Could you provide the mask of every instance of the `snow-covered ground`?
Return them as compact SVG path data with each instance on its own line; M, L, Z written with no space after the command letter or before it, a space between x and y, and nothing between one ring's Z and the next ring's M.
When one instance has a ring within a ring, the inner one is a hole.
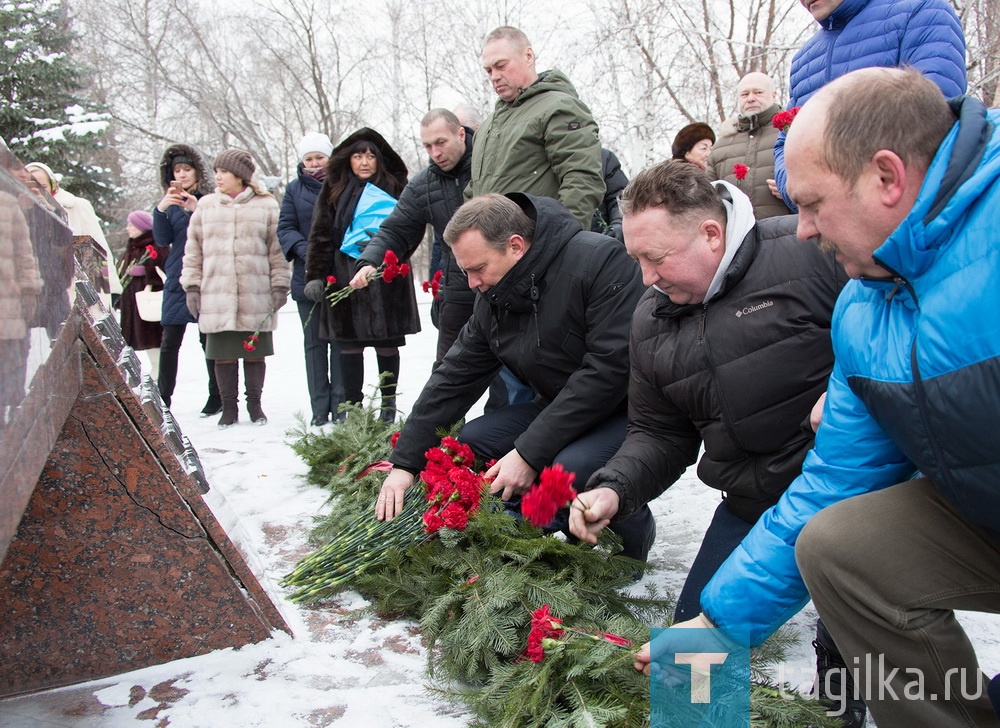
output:
M302 609L286 601L277 582L307 550L305 538L313 517L325 507L325 491L303 484L305 467L286 444L297 413L308 419L308 399L302 355L302 335L295 307L291 303L280 312L274 357L269 358L263 405L270 422L262 428L246 424L220 431L214 418L198 417L207 393L204 363L194 327L189 327L181 351L180 374L172 412L200 454L213 490L207 498L218 516L251 557L251 565L285 617L295 636L279 633L261 643L182 660L76 686L0 702L0 728L114 728L151 720L143 725L180 728L315 728L332 725L362 728L465 726L470 720L462 706L450 704L424 691L425 654L414 622L388 622L359 611L366 604L357 594L344 594L336 605L320 609ZM653 505L659 536L650 558L656 569L644 579L677 593L719 497L698 481L693 469ZM436 334L429 321L429 296L417 291L425 328L403 347L399 405L405 413L420 392L434 357ZM803 638L779 673L779 680L802 686L810 683L814 664L811 642L816 615L809 607L791 622ZM976 646L985 671L1000 673L1000 617L977 614L960 615ZM367 352L368 382L376 381L373 352Z

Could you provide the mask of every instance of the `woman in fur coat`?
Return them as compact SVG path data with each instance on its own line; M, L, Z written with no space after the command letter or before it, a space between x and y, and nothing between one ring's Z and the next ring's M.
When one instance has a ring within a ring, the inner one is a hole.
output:
M341 350L341 372L346 402L359 403L363 397L364 369L363 349L367 347L375 348L381 380L381 418L389 423L396 417L395 391L400 365L399 347L405 345L405 335L418 332L420 327L412 276L398 278L389 283L375 281L332 306L324 298L331 292L347 287L355 272L356 258L341 250L345 233L350 227L366 184L371 184L396 199L407 183L407 170L401 158L378 132L364 127L349 136L333 150L328 164L326 177L318 199L308 242L305 295L320 303L320 337L338 342ZM331 274L337 281L328 287L326 281Z
M251 178L256 170L251 155L243 150L227 149L214 160L216 192L201 199L190 223L180 282L186 294L187 307L207 339L206 356L214 361L222 403L221 429L238 422L238 362L243 358L247 409L253 424L265 424L267 419L261 407L261 395L265 377L265 357L273 353L272 332L277 326L277 311L286 303L290 282L290 268L282 253L276 232L279 208L273 196Z

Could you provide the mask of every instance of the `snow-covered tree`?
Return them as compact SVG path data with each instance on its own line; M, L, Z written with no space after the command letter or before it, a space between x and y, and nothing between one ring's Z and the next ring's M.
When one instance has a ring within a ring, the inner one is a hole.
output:
M5 71L0 77L0 133L11 149L23 162L40 161L49 165L60 178L60 184L70 191L91 201L99 213L107 214L119 192L118 178L110 168L117 167L107 143L110 117L87 96L88 73L73 57L74 45L78 40L72 29L68 10L60 0L15 0L0 4L0 65Z

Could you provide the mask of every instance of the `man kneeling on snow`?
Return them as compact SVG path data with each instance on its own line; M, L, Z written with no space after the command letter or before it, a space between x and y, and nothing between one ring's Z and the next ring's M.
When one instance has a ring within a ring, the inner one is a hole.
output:
M443 237L477 295L472 317L426 384L404 426L390 459L394 466L383 485L375 510L379 519L390 519L402 510L404 494L425 464L424 453L439 442L437 431L460 421L504 365L537 394L534 401L503 407L467 423L458 437L484 459L498 459L487 475L493 477L491 490L510 503L526 492L544 467L558 463L574 474L581 484L615 452L626 436L629 320L644 290L641 273L619 242L606 236L586 231L561 204L548 198L514 193L481 195L463 205L448 224ZM644 561L655 536L655 524L647 506L612 528L623 538L624 555Z

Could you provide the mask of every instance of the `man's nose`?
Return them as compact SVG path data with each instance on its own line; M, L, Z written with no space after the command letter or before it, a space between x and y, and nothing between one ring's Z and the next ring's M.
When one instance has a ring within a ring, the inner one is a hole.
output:
M807 241L819 237L819 231L814 222L811 215L804 213L800 210L797 227L796 234L799 239L803 241Z

